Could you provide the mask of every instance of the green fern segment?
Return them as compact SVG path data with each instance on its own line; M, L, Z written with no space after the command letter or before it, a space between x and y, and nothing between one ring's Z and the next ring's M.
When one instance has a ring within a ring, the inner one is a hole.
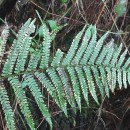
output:
M114 48L108 48L108 52L104 60L103 65L107 65L105 66L111 65L109 64L114 54Z
M42 98L42 94L37 84L32 75L27 76L26 74L24 77L24 79L27 83L28 86L31 91L31 92L35 99L37 103L39 108L41 111L43 115L50 125L50 126L52 130L52 124L51 120L50 115L46 106Z
M101 99L103 99L105 94L103 85L101 79L100 81L100 76L97 68L93 66L92 67L91 66L94 77L96 81L96 83L99 89L101 95Z
M67 103L65 99L64 100L65 95L63 91L62 84L62 83L57 73L56 74L56 70L53 68L49 69L47 69L47 72L53 83L55 87L55 89L57 93L59 100L60 107L61 109L65 114L67 117L67 107L66 109Z
M93 26L92 29L92 35L91 40L88 47L87 48L82 59L81 60L81 64L87 64L88 60L89 60L94 48L96 44L97 37L97 33L96 26Z
M72 89L70 84L69 79L64 69L65 68L57 68L58 73L61 79L63 85L63 89L65 93L65 95L69 103L72 107L75 107L75 102L74 101Z
M101 65L104 61L104 57L105 58L107 54L109 49L107 48L109 47L104 46L102 51L97 59L96 63L97 65Z
M116 69L114 68L113 67L111 71L112 71L111 75L112 73L111 82L111 86L112 84L111 89L113 93L116 87L116 83L117 79Z
M12 109L10 105L9 98L7 94L6 90L3 85L1 80L0 83L0 100L2 107L2 108L4 112L7 125L7 128L10 130L16 130L14 121L14 117L13 114L14 116Z
M127 77L129 85L130 85L130 69L129 67L127 74L128 76Z
M60 107L60 103L56 92L55 88L54 88L52 83L50 79L49 81L49 78L43 73L36 72L35 75L37 78L44 86L46 88L48 92L55 101L58 106Z
M129 57L122 68L125 69L127 69L129 67L130 63L130 59Z
M86 25L76 36L73 40L73 41L69 50L64 59L62 64L65 65L69 65L71 62L75 54L77 49L82 36L86 27Z
M44 22L42 28L43 26L43 31L44 39L42 47L42 57L40 65L40 68L43 68L48 67L49 63L50 52L50 48L51 44L50 46L51 42L51 37L49 33L49 29L47 28L45 23Z
M116 66L118 68L120 68L122 65L125 59L126 53L127 55L127 50L125 50L120 57Z
M69 73L71 79L73 90L74 95L75 99L77 102L78 106L81 112L81 100L80 89L79 91L80 87L77 77L76 79L77 75L76 77L76 72L74 68L75 67L67 67L67 69Z
M22 48L19 53L18 60L17 58L17 63L15 69L15 73L17 73L21 71L24 71L24 66L26 62L26 60L30 46L31 42L31 39L28 37L27 37Z
M32 53L29 61L27 70L29 71L34 70L36 69L40 60L41 56L41 50L37 50Z
M114 67L118 60L118 58L121 52L123 44L122 46L122 42L119 47L120 48L117 48L115 52L111 62L111 66L113 66Z
M8 24L1 34L0 39L0 64L2 59L2 58L4 54L6 44L9 33Z
M60 63L63 56L63 52L59 49L58 49L53 60L51 64L51 66L56 67L58 67Z
M101 74L101 79L103 86L104 86L106 95L109 97L109 92L108 81L106 81L110 79L107 79L106 72L106 70L101 66L100 65L99 70ZM107 69L107 68L106 67L106 69ZM108 69L109 69L109 68L108 67ZM108 72L108 74L109 74L109 73Z
M19 32L18 36L18 40L14 40L13 45L11 48L10 52L4 65L3 71L2 75L4 76L7 75L12 74L12 72L13 68L18 56L21 57L21 55L19 55L20 50L23 49L22 47L24 43L26 38L32 33L34 32L34 22L35 20L30 23L30 18L24 25ZM24 64L23 62L22 64Z
M80 47L77 52L75 57L74 58L72 62L72 64L74 64L78 65L81 59L81 58L83 55L88 45L88 43L91 37L91 30L92 26L88 26L90 27L85 31L85 35L84 36Z
M89 67L83 67L83 69L84 69L87 80L88 86L89 86L89 90L92 96L97 103L98 104L99 104L96 92L95 90L94 81L92 78L92 75Z
M119 87L121 90L122 86L122 73L119 69L118 71L118 75L117 75Z
M103 43L107 36L108 36L109 32L108 32L105 34L100 38L95 46L95 48L90 58L89 63L90 64L94 64L95 61L98 56L99 52L100 51L102 46L103 46Z
M75 69L77 73L80 84L81 89L85 100L87 103L87 105L89 105L88 92L88 84L87 86L86 81L83 70L81 70L83 69L79 67L75 67Z
M12 77L14 78L10 78L8 79L14 91L16 98L17 101L20 107L21 111L24 115L31 130L36 130L35 127L34 122L32 118L31 112L29 108L29 107L25 93L25 92L22 88L21 84L18 79L17 77Z
M125 88L127 88L127 75L126 71L123 71L123 83Z

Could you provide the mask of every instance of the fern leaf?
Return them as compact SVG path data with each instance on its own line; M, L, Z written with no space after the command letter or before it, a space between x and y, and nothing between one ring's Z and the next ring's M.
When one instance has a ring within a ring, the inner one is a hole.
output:
M117 47L117 51L115 51L114 55L111 62L111 66L115 66L116 62L117 63L120 52L121 54L122 46L122 42L119 47L118 49Z
M69 73L72 84L73 90L74 95L75 99L76 100L80 110L81 112L81 98L79 97L81 97L79 88L80 88L79 82L77 78L76 79L77 75L76 77L76 72L74 68L75 67L67 67L67 69Z
M55 101L58 106L60 107L60 103L58 99L58 98L55 88L54 88L52 83L50 79L49 81L49 78L43 73L35 72L35 75L37 78L44 86L47 90L48 92L52 97Z
M81 64L87 64L88 60L89 60L95 46L97 37L97 33L96 26L93 26L92 29L92 37L90 42L86 50L82 59L81 60Z
M89 105L88 92L88 86L86 82L85 75L84 77L83 69L79 67L75 67L75 69L77 73L80 84L81 88L84 98L87 103L88 107Z
M83 55L88 45L88 43L91 37L91 30L92 26L88 26L90 27L86 30L84 35L83 38L81 45L76 54L76 55L73 60L72 63L76 64L76 65L80 63L78 62L82 59L81 58Z
M8 24L6 27L2 32L0 38L0 64L2 59L2 58L4 54L6 44L9 33Z
M7 75L12 74L12 71L15 63L19 54L20 49L21 50L27 36L35 30L31 28L30 27L31 24L35 23L34 22L33 20L31 23L30 25L30 22L30 18L24 25L19 32L18 36L18 40L14 40L13 45L10 50L10 52L4 65L3 71L2 75L4 76Z
M104 60L103 65L107 65L108 66L110 62L111 61L114 54L114 48L107 48L109 49L107 54Z
M125 88L127 88L127 78L126 71L123 71L123 83Z
M19 32L17 40L14 40L13 44L7 57L2 70L2 74L1 79L7 79L14 90L14 94L16 98L22 112L31 130L35 130L35 126L28 103L25 88L28 87L36 102L39 108L43 115L50 125L51 130L52 128L52 124L50 115L47 107L44 102L42 93L40 89L41 85L45 86L44 87L58 106L65 114L67 117L67 104L68 102L73 109L76 106L78 106L81 112L82 106L82 96L89 106L89 99L91 96L98 105L100 101L98 100L97 92L99 91L101 95L102 100L106 94L108 98L111 90L113 93L116 88L117 84L119 84L119 88L127 88L129 82L130 85L130 58L126 59L127 50L123 51L123 47L122 43L119 47L110 47L110 45L102 45L108 34L108 32L105 34L97 41L97 31L96 26L90 26L86 30L86 26L79 32L73 40L72 44L66 55L59 49L57 50L53 57L52 57L50 49L52 40L55 38L57 32L50 33L45 23L42 23L43 32L44 38L42 44L40 42L40 47L34 48L34 52L29 51L31 47L32 38L30 35L35 31L35 27L34 22L29 19L24 25ZM7 123L8 128L12 130L14 126L14 122L10 123L6 117L8 113L4 109L5 107L9 108L9 113L11 111L10 107L5 104L9 102L5 87L0 88L0 99L3 109ZM4 41L0 42L0 54L3 56L6 44L8 32L4 32L7 34L0 37ZM5 100L2 101L2 99L5 95ZM13 119L12 116L8 117ZM89 97L89 93L92 95Z
M95 46L95 48L90 58L89 63L90 64L94 64L95 61L98 55L100 50L101 50L101 48L103 45L104 40L105 40L109 33L110 32L108 32L104 34L98 41Z
M36 50L36 51L32 53L29 61L27 70L29 71L34 70L36 69L40 60L41 56L41 50Z
M40 68L43 68L48 67L49 62L50 50L51 42L51 38L49 33L49 29L47 28L45 23L44 22L42 27L43 27L44 40L42 46L42 57L40 65Z
M56 53L54 59L53 57L53 62L52 60L51 66L56 67L58 67L60 63L63 56L63 53L59 48Z
M62 83L57 73L56 74L56 70L53 68L49 69L47 69L47 72L53 83L55 87L56 92L57 90L57 95L59 99L59 102L61 110L63 110L63 111L67 117L67 107L66 109L67 104L65 98L64 100L65 95L63 91L62 84Z
M98 104L99 104L97 96L95 89L94 80L92 79L92 75L89 67L83 67L83 69L84 69L87 80L89 88L89 90L92 96L96 102Z
M31 38L27 37L22 48L19 53L18 60L17 58L17 63L15 69L15 73L17 73L21 71L24 71L24 66L26 62L26 60L28 53L31 42Z
M63 89L66 95L66 97L69 103L72 107L75 107L75 102L74 101L72 89L70 84L69 81L68 77L64 69L65 68L57 68L58 73L61 79L63 85Z
M113 93L116 86L117 76L115 67L114 69L113 67L111 71L112 71L111 75L112 73L111 82L111 89Z
M120 57L116 66L118 68L120 68L122 65L125 59L126 53L127 55L127 50L125 50Z
M26 36L22 39L24 40L22 41L21 46L19 50L19 53L16 66L15 69L15 73L17 73L24 70L24 66L26 62L27 57L31 43L31 39L32 39L30 36L31 33L34 33L35 29L35 28L34 24L35 20L33 20L28 27L24 36Z
M101 66L100 65L99 70L101 74L101 78L103 86L104 86L106 95L109 97L109 87L108 86L106 73L105 69ZM107 69L107 68L106 67L106 69ZM109 74L109 73L108 72L108 74Z
M96 81L96 83L99 89L101 95L101 99L103 99L105 94L104 93L104 87L99 77L100 77L98 70L96 67L93 66L91 67Z
M129 57L122 68L125 69L127 69L129 67L130 63L130 59Z
M121 73L120 69L117 70L118 75L117 75L119 87L121 90L122 86L122 71Z
M97 66L98 65L100 65L105 61L103 61L106 56L108 52L108 47L104 46L103 49L100 54L96 61Z
M65 65L69 65L71 62L74 56L77 49L82 36L86 27L86 25L76 36L73 40L73 41L69 50L64 59L62 64Z

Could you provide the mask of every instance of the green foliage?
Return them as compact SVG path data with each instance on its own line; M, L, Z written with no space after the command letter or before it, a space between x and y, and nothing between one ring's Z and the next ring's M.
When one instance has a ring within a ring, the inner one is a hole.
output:
M96 26L90 25L86 30L86 26L77 34L73 41L66 55L59 48L55 54L53 58L50 49L52 40L54 39L57 32L53 33L50 33L49 30L44 22L41 28L43 32L43 40L42 45L40 42L40 47L34 49L33 53L29 52L32 45L32 39L31 34L35 32L35 26L34 24L35 20L31 21L30 18L24 25L21 29L18 34L18 38L14 40L6 59L3 65L2 73L0 77L0 100L5 117L6 122L9 130L15 130L15 122L12 110L10 105L9 100L8 94L6 89L6 85L3 84L4 80L8 81L12 88L17 102L23 115L27 122L27 123L31 130L36 130L35 122L31 113L32 113L27 99L26 90L28 89L31 95L33 96L38 107L41 112L46 120L50 125L50 129L52 129L52 125L51 116L48 108L43 98L44 92L41 91L41 84L58 106L65 114L67 117L67 102L73 108L78 106L81 112L82 104L81 100L85 100L87 105L90 105L89 100L91 96L98 105L102 101L98 99L103 99L105 95L109 96L110 91L114 92L115 88L119 85L120 90L123 85L125 89L129 83L130 85L130 58L126 59L127 50L123 51L121 43L119 47L110 47L109 43L103 46L103 44L109 32L105 33L97 42L97 33ZM0 38L0 54L1 60L3 56L8 34L8 29L5 29L2 34ZM101 98L99 98L97 93L100 93Z
M67 0L60 0L63 4L69 1Z
M115 6L115 12L119 18L121 16L125 13L126 9L126 4L127 0L119 0L118 4Z
M51 30L55 31L54 30L58 29L58 27L56 21L52 20L47 20L47 22L48 22L51 29Z

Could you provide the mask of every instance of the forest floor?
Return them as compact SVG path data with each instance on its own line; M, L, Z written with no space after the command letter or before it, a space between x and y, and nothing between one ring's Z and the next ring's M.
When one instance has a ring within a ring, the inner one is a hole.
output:
M101 0L80 0L76 2L75 0L68 0L68 2L63 4L58 0L43 0L45 1L39 0L33 0L23 4L17 2L15 6L11 7L11 11L6 14L6 20L12 30L17 31L23 24L27 19L31 17L32 19L37 18L36 10L38 10L41 16L45 20L56 20L57 24L62 25L67 23L68 25L59 32L55 44L55 48L61 48L65 52L67 51L73 38L82 27L86 24L96 24L98 31L99 38L103 34L108 30L110 30L109 40L114 39L115 44L120 44L121 42L124 44L124 48L127 48L130 52L130 46L129 48L130 42L130 1L126 1L125 7L126 9L124 13L120 16L117 16L117 13L115 12L115 8L118 4L120 0L106 0L106 2L102 2ZM54 114L55 126L53 127L57 130L130 130L130 89L129 87L121 90L117 89L113 95L112 92L110 98L105 98L102 102L100 107L84 108L83 112L73 116L76 117L75 126L72 117L66 118L61 114ZM40 27L40 22L36 19L36 25ZM54 108L54 112L57 113L57 108ZM1 24L0 29L1 31L2 26ZM70 115L72 114L70 109ZM9 36L12 37L14 36Z

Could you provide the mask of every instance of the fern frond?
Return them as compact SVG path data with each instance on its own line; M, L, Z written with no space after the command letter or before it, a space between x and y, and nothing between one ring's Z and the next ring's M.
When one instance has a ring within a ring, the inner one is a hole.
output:
M101 99L105 99L104 98L106 94L109 98L110 90L114 92L119 83L120 90L124 86L125 89L130 83L130 58L126 59L127 50L123 51L123 46L121 43L119 47L112 47L108 44L103 46L103 44L109 32L105 33L97 42L97 31L96 26L90 25L86 30L86 26L79 32L73 40L69 50L66 54L59 49L58 48L56 52L52 58L50 49L52 40L53 40L56 34L52 35L44 22L42 25L44 38L42 43L40 43L41 48L35 48L33 53L29 51L31 47L32 38L30 35L35 31L35 27L34 22L29 19L24 25L19 32L17 40L14 41L6 60L0 78L2 80L7 79L12 87L17 101L24 116L31 130L35 130L35 126L28 103L25 88L28 87L36 102L42 114L50 125L51 130L52 126L51 117L49 111L43 99L44 91L42 94L41 89L41 84L57 105L65 114L67 117L67 104L68 102L73 109L78 106L81 112L82 108L82 102L83 98L89 106L89 100L91 96L98 105L100 101L97 93L101 93ZM4 86L4 90L0 86L1 91L0 93L1 103L3 108L8 106L5 105L8 101L7 93ZM6 36L1 45L5 48L5 43L7 39ZM11 122L12 124L7 127L11 130L14 126L14 122ZM6 99L3 104L2 99L4 96L1 95L5 95ZM3 47L1 53L3 56ZM3 110L6 115L7 112ZM9 111L11 111L10 108L9 106ZM8 126L8 121L6 120Z

